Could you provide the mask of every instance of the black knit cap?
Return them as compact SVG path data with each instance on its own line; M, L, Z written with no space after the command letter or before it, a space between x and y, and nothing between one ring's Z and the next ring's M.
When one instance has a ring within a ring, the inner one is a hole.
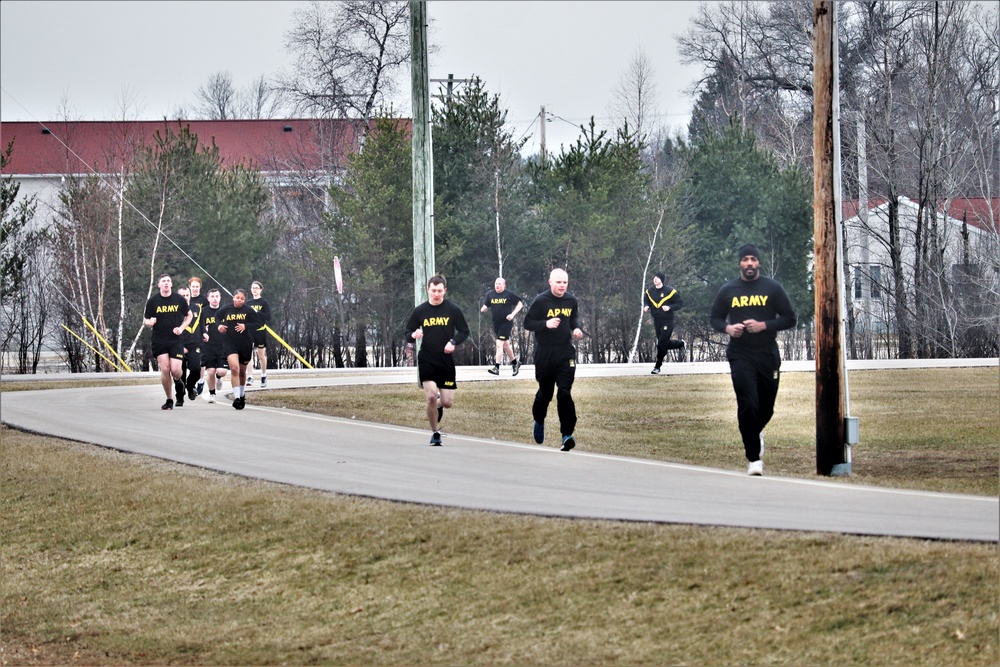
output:
M661 282L665 282L665 274L661 272L658 272L654 274L654 278L659 278Z
M741 246L738 252L739 260L742 260L744 257L751 256L757 257L759 260L760 255L759 251L756 245L747 243Z

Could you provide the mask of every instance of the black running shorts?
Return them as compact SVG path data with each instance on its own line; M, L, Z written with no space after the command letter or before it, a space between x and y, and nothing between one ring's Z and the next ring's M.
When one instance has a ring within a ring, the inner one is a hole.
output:
M433 381L439 389L457 389L456 376L456 371L453 359L449 356L446 362L431 362L423 360L418 360L418 379L421 386L424 382Z
M154 357L158 357L167 353L171 359L184 359L184 342L178 337L168 341L153 341L151 347L151 351Z

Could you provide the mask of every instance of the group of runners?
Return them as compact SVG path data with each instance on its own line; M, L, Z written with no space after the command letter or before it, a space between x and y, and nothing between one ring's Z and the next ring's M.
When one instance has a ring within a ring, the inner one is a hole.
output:
M188 286L173 294L171 277L165 273L158 280L159 292L147 301L144 324L152 328L152 352L158 362L166 399L162 410L183 406L185 395L192 400L208 385L210 402L214 402L228 371L233 393L233 407L240 410L245 406L247 386L252 382L249 366L256 348L260 362L262 387L267 387L265 326L270 318L270 308L261 295L263 285L257 280L251 286L254 298L248 302L245 290L239 288L232 296L232 303L222 307L220 289L212 289L202 298L200 278L191 278ZM788 296L778 282L760 275L759 249L747 243L738 249L740 276L722 285L711 308L710 323L715 330L728 334L727 354L737 405L738 424L750 475L763 475L764 429L773 415L780 374L780 354L776 340L777 332L795 326L796 318ZM537 295L526 309L523 326L535 336L534 372L537 388L532 405L532 437L537 444L544 444L547 412L555 396L560 431L559 450L567 452L575 448L576 407L572 395L577 357L575 342L583 338L578 301L568 290L569 275L558 267L549 273L548 289ZM442 446L440 425L446 409L453 408L457 386L454 352L470 335L470 329L462 310L447 298L447 280L436 274L427 283L428 300L415 307L407 320L405 341L420 348L417 357L418 383L424 393L431 446ZM489 374L498 375L506 359L510 361L512 376L518 375L522 363L510 345L515 317L524 309L522 299L507 288L506 281L499 276L481 304L481 312L491 311L497 349ZM684 350L684 341L673 340L674 314L683 307L683 299L658 271L644 294L644 310L651 315L656 333L656 359L652 374L657 375L669 350Z
M262 296L263 284L255 280L251 286L253 298L248 301L246 290L238 288L232 295L232 303L223 306L221 291L212 287L205 296L201 294L202 282L198 277L189 278L188 285L174 292L170 274L162 274L158 280L158 292L146 302L143 324L151 328L151 354L156 358L166 399L160 409L170 410L184 405L185 399L194 400L208 387L208 403L216 403L217 393L223 391L224 377L229 374L233 397L233 408L243 410L246 401L245 390L253 381L249 366L256 352L261 371L261 387L267 387L266 325L270 320L270 306Z
M710 311L710 326L728 335L727 358L736 399L738 424L750 476L763 475L764 429L772 417L780 378L780 356L776 332L793 327L797 319L787 294L778 282L760 275L760 252L754 244L745 244L738 249L740 276L721 286ZM532 437L539 445L545 441L545 421L551 400L556 396L561 452L575 449L576 406L572 396L576 367L575 341L582 338L578 300L568 291L569 278L565 269L553 269L548 277L549 289L537 295L526 310L523 327L535 335L534 371L538 386L532 406ZM469 337L470 329L460 308L446 299L447 285L445 278L436 274L427 282L428 300L413 309L406 328L407 342L422 344L417 356L418 382L424 392L432 446L442 446L440 424L446 409L453 407L457 386L453 352ZM656 359L651 374L660 375L663 360L671 350L684 350L684 341L673 339L674 315L684 304L676 288L666 284L666 276L658 271L644 294L644 311L651 314L656 334ZM514 318L522 309L522 299L508 290L505 280L500 276L486 296L480 312L491 311L497 348L490 374L498 375L505 358L510 360L512 375L517 376L521 365L510 344Z

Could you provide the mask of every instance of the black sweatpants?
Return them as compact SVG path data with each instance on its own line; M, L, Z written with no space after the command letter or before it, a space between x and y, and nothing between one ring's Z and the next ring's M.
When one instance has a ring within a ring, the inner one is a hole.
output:
M671 340L674 327L673 321L666 323L655 323L657 338L657 353L655 366L660 367L662 362L669 350L683 348L683 343L679 340Z
M185 355L182 367L182 376L185 381L185 385L188 390L194 390L200 378L202 365L202 356L199 348L188 348L188 352Z
M739 429L745 450L747 460L753 462L761 459L760 444L760 435L772 417L780 378L780 371L767 365L755 366L749 359L730 359L731 377L737 401L737 414Z
M532 414L535 421L543 423L547 414L548 407L555 392L557 401L557 411L562 435L573 435L577 419L575 405L571 393L575 378L576 362L576 348L559 348L552 350L541 347L536 349L535 360L535 378L539 385L532 408Z

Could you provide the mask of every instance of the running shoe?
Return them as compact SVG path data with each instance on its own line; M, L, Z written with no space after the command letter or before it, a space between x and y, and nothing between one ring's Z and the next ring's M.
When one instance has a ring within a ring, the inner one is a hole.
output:
M533 427L533 436L536 443L541 444L544 442L544 424L536 421Z
M562 441L562 445L559 451L567 452L573 449L576 445L574 437L571 435L564 435Z
M654 367L651 372L652 375L657 375L661 373L661 371L660 367Z
M763 476L763 469L764 465L762 460L758 460L749 463L747 474L751 476Z
M161 410L172 410L174 406L174 401L171 399L167 399L165 403L161 406Z
M188 399L193 401L197 398L197 394L194 388L189 388L187 394Z
M232 404L233 408L238 410L242 409L239 398L234 398Z
M519 372L521 365L519 361L515 359L512 363L512 376L517 376Z
M440 433L436 430L432 435L430 441L430 446L442 446L442 441Z
M266 388L267 386L267 376L262 374L261 378L261 382L260 387L262 388Z
M196 394L200 396L203 392L205 385L205 381L203 380L199 380L196 385Z
M216 401L216 396L214 393L210 393L207 399L208 404L209 403L215 403Z
M500 373L498 364L494 364L492 368L488 369L488 371L487 372L493 375L499 375Z
M253 382L253 377L248 375L246 379L246 385L247 387L252 386Z

